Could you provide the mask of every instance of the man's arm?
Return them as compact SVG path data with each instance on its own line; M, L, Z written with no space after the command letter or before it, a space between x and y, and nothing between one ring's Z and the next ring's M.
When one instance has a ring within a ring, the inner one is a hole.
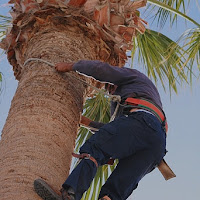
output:
M80 124L82 125L91 128L89 127L93 128L98 129L104 125L104 123L102 123L90 120L90 119L84 116L81 116L81 119Z
M57 71L63 72L76 71L78 72L94 78L99 81L104 82L108 82L117 85L128 83L128 81L133 79L135 75L133 75L135 74L130 72L130 69L124 68L115 67L103 62L99 61L82 60L75 63L57 63L55 67Z

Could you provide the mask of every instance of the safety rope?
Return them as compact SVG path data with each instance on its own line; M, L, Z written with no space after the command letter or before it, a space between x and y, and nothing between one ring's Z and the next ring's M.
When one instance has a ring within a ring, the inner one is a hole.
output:
M106 92L105 92L102 90L92 85L91 85L85 81L77 77L72 74L69 75L71 76L77 80L88 86L92 88L100 93L109 97L111 101L116 102L117 102L117 105L113 114L110 119L110 121L113 121L115 118L119 108L121 100L121 96L117 95L111 95ZM24 66L29 62L34 61L38 62L42 62L52 67L55 67L55 65L45 60L37 58L30 58L26 60L23 65Z

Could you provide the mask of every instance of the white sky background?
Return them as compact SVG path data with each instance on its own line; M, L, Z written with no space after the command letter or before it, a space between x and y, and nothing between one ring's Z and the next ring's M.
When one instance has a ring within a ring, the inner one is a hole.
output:
M153 172L145 177L140 183L137 189L133 193L129 200L160 200L158 199L167 200L200 200L200 172L199 168L200 164L200 158L199 154L200 150L200 132L199 128L200 120L199 116L200 110L200 80L194 80L192 89L186 85L179 88L177 96L174 92L170 98L169 92L165 93L162 88L158 86L163 104L168 120L169 128L167 140L167 146L168 152L165 158L168 163L177 175L177 177L168 181L165 180L157 169ZM3 91L0 97L0 131L2 130L8 113L11 101L17 86L17 82L13 76L12 67L8 63L5 55L0 55L0 70L3 74ZM179 18L177 28L173 26L173 29L165 28L162 32L166 34L169 37L176 40L182 31L186 29L185 21ZM196 4L196 0L191 0L191 7L188 11L189 16L193 18L198 22L199 22L200 11ZM0 0L0 15L7 15L9 8L6 4L8 0ZM191 24L187 23L187 27L195 27ZM154 26L148 25L154 30ZM137 67L139 70L141 66ZM200 5L200 0L198 0L198 1Z

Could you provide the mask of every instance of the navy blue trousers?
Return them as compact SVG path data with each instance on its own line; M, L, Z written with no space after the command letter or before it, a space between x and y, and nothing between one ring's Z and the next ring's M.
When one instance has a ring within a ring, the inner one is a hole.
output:
M153 170L165 155L166 143L166 135L160 122L156 117L148 113L140 111L141 112L134 112L127 116L122 116L111 122L101 127L98 132L91 136L80 149L80 153L87 153L94 157L97 161L99 166L106 164L110 157L115 159L119 159L119 163L104 185L102 186L99 198L103 197L104 195L108 195L113 200L126 200L137 186L139 182L145 175ZM77 200L81 199L82 195L89 187L97 171L96 166L91 160L83 159L69 176L63 185L64 188L72 187L75 191Z

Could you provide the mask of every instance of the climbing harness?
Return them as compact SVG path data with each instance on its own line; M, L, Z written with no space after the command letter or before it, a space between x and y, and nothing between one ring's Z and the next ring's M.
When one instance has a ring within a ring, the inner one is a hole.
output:
M95 158L93 157L89 154L85 153L77 154L76 153L72 153L72 156L76 158L83 159L89 159L94 162L97 168L98 168L98 164ZM115 159L110 158L106 164L111 165L113 165L115 160Z
M135 98L127 98L125 101L126 104L131 105L137 108L141 108L149 111L153 113L159 120L164 127L165 128L165 132L169 131L168 130L168 126L166 118L164 112L159 108L151 102L149 100L143 99L139 98L141 99Z
M94 161L94 163L98 169L98 164L95 158L90 155L91 154L84 153L80 154L72 153L72 156L76 158L83 159L88 159L92 161L93 163Z
M91 87L92 88L100 93L104 94L104 95L109 97L111 101L116 102L117 102L117 105L113 114L110 119L110 122L114 120L118 111L120 105L121 99L122 98L118 95L112 95L107 93L109 92L104 92L104 91L92 85L91 85L85 81L77 77L72 74L70 74L70 76L81 82L87 86ZM23 65L24 66L29 62L34 61L38 62L42 62L52 67L55 67L55 65L45 60L37 58L30 58L26 60Z

